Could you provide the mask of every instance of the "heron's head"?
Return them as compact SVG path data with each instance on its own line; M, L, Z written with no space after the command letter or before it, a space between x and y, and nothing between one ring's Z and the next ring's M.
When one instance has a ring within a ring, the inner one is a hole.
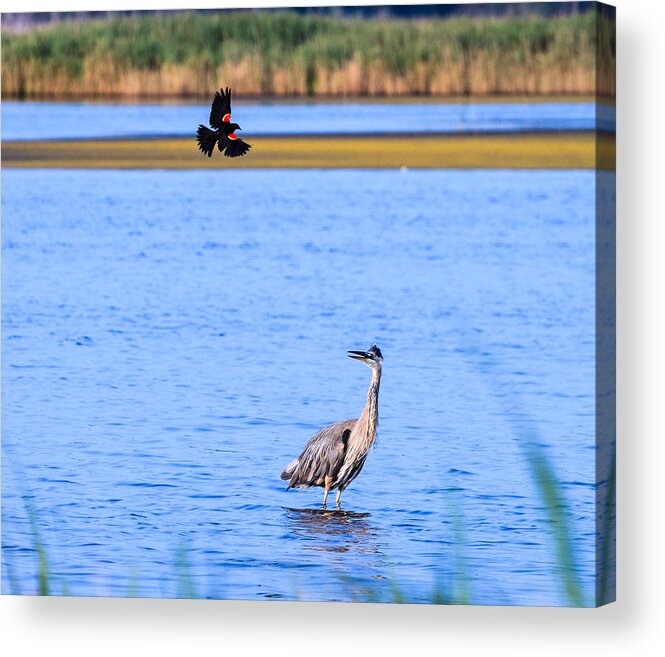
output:
M351 350L347 352L350 358L363 362L371 368L375 369L381 366L382 362L382 353L376 344L373 344L368 351L359 351Z

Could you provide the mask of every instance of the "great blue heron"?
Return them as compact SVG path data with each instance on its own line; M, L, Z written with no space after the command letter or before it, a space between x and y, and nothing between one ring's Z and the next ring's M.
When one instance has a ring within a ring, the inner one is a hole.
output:
M378 398L382 366L382 353L374 343L368 351L348 351L349 357L361 361L372 369L372 377L367 397L367 402L360 418L337 422L322 429L309 440L300 456L290 463L281 474L281 480L290 480L287 488L306 488L317 486L324 488L323 508L325 508L329 491L337 488L336 504L339 509L342 492L361 472L369 451L374 443L378 426Z

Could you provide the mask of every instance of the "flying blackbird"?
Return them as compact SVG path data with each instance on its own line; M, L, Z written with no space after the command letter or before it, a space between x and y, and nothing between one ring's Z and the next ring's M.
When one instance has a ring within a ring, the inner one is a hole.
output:
M209 122L214 131L200 124L197 131L198 146L201 152L211 158L216 142L220 151L227 157L234 157L243 156L252 146L236 136L235 131L241 129L239 125L231 122L231 89L227 87L215 93L210 114Z

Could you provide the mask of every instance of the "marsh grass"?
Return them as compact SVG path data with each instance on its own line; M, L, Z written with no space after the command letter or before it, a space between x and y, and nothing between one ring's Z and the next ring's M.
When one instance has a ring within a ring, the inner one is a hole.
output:
M370 581L362 580L347 573L337 573L337 577L340 583L345 589L347 600L353 602L402 604L427 603L442 605L461 605L472 604L468 591L468 584L466 580L466 573L456 573L456 578L460 577L465 580L463 586L457 587L454 581L451 585L447 586L441 581L435 582L431 594L427 597L419 596L406 592L396 573L392 563L388 562L385 566L385 574ZM296 598L302 600L312 599L297 594ZM459 563L455 558L455 563Z
M515 394L511 394L512 406L505 405L504 385L499 367L479 344L470 346L478 351L478 372L499 404L519 448L545 512L545 522L540 528L544 541L551 540L554 560L551 576L559 582L569 606L580 607L605 604L614 569L612 564L615 513L616 459L613 453L605 489L605 498L596 497L597 505L603 507L603 520L595 552L599 555L595 600L586 598L581 585L571 522L571 512L566 498L564 485L542 442L537 425ZM405 590L390 561L386 561L383 574L369 583L345 573L338 573L339 582L345 586L348 601L373 602L452 604L474 604L468 560L471 549L467 537L467 522L455 490L449 490L445 497L452 530L451 580L446 587L443 582L436 582L429 599L424 600ZM53 554L49 553L42 538L43 522L34 503L34 496L25 494L22 498L30 532L31 550L36 556L35 569L35 588L27 593L42 595L73 595L64 576L56 577L53 571ZM172 585L162 586L161 597L194 598L220 598L219 586L214 594L203 595L196 587L190 557L192 553L182 537L174 548ZM23 594L8 553L3 549L2 568L12 594ZM128 575L127 597L140 596L140 581L133 566ZM307 589L294 587L295 599L317 601L320 597L310 596Z
M179 598L193 599L198 597L191 571L191 567L187 548L184 542L180 542L176 548L174 564L176 579L176 597Z
M579 569L575 555L573 536L570 524L571 513L566 498L563 485L556 472L536 429L529 428L528 423L517 421L515 413L507 413L508 417L545 511L557 565L555 575L560 582L570 605L577 607L587 606L589 602L585 601L579 581Z
M140 597L139 592L138 579L135 565L131 567L128 583L127 593L127 597L131 598Z
M285 97L409 96L565 95L596 94L596 51L599 40L614 61L614 25L592 12L560 18L528 18L424 20L359 20L297 14L290 12L235 11L216 14L184 13L111 18L97 21L62 22L22 34L2 34L2 93L4 98L131 98L206 97L221 84L229 85L244 97L270 96ZM614 95L613 79L603 77L599 91L604 96Z
M452 571L455 575L453 582L453 590L452 597L446 595L440 584L434 593L434 598L443 600L445 604L458 604L465 605L472 604L472 597L470 589L470 580L467 563L467 557L469 553L469 547L466 532L466 527L459 502L454 493L449 505L453 531L453 567Z
M565 496L563 485L540 440L537 431L528 427L528 423L516 419L518 414L510 412L507 416L532 478L546 515L547 524L542 529L551 538L556 564L552 574L560 583L569 605L577 607L593 606L591 600L586 600L579 582L579 569L576 561L569 509ZM466 523L458 498L448 494L447 499L452 528L452 580L447 587L441 582L436 583L427 602L434 604L474 604L467 561L470 550L466 534ZM35 571L35 589L29 593L41 595L71 595L65 577L56 578L53 573L52 560L42 539L39 515L30 495L22 497L30 529L31 548L36 556ZM423 603L423 599L414 597L403 589L391 563L386 562L385 574L371 583L359 580L345 573L338 573L339 582L345 586L349 600L363 602ZM616 467L613 459L604 504L604 521L600 546L599 591L595 604L605 604L611 570L610 549L613 532ZM174 549L173 566L174 594L162 589L162 597L193 598L216 597L220 595L202 595L196 588L190 560L191 552L182 539ZM2 567L12 593L21 595L22 591L7 553L3 553ZM128 578L127 597L140 596L140 582L136 575L136 569L132 567ZM303 593L303 589L296 592L296 598L302 600L317 599Z
M574 553L574 548L570 523L570 514L563 492L563 488L541 446L536 442L527 438L527 442L523 446L524 453L547 515L558 564L558 573L570 605L578 607L585 606L584 599L578 577L578 568Z
M358 579L346 573L338 573L338 579L345 588L348 600L358 602L390 602L398 604L421 603L448 605L474 605L467 562L470 548L466 536L466 525L457 499L449 501L449 511L452 523L453 546L452 561L452 581L446 585L442 582L436 582L428 599L424 600L405 591L391 563L386 563L385 575L370 583ZM568 525L568 512L561 486L544 454L531 446L525 453L548 515L557 556L557 573L571 606L586 606L578 581L570 529ZM45 596L77 594L70 590L65 579L55 577L52 570L53 561L41 538L39 516L30 499L24 498L26 514L30 524L31 546L37 557L35 567L35 588L27 593ZM163 589L162 596L188 599L205 598L220 598L219 594L203 596L196 586L190 559L191 552L182 540L173 552L173 593ZM12 594L21 595L22 591L7 554L4 553L2 566ZM130 568L126 597L140 597L140 584L135 568ZM295 598L301 600L315 600L319 599L303 593L307 589L295 588Z
M37 586L38 595L48 596L53 590L53 578L46 549L42 540L37 513L33 505L30 497L24 496L23 500L27 518L29 522L33 549L37 556L37 566L36 570Z

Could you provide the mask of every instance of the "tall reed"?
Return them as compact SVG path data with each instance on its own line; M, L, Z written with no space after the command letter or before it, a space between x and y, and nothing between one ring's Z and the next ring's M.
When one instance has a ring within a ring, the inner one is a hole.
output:
M528 18L425 20L359 20L295 14L290 12L239 11L216 14L185 13L146 15L80 22L65 22L19 34L3 34L2 63L2 93L5 98L131 98L208 97L212 89L228 84L244 97L322 97L430 95L449 96L594 94L596 85L596 44L601 38L614 57L614 26L593 13L557 18ZM603 78L605 96L613 94L612 80Z

